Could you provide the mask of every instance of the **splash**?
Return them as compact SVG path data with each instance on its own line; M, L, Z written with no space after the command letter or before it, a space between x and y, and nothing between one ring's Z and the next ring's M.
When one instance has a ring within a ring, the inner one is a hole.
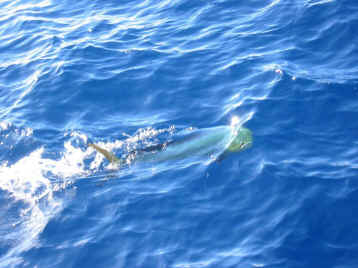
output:
M63 148L52 148L50 144L39 146L33 130L29 128L19 128L5 122L0 122L0 143L2 147L0 163L0 233L1 239L0 248L7 250L0 257L0 267L17 266L23 264L22 253L42 243L38 238L50 220L61 211L66 205L65 193L70 189L75 191L74 182L79 179L92 177L97 172L111 168L100 154L96 154L92 149L87 147L88 137L84 134L77 131L69 131L64 134ZM102 146L111 151L119 150L125 154L141 146L145 146L158 140L160 135L169 135L175 131L175 126L161 129L147 128L140 129L132 135L123 133L125 139L108 142L98 142ZM25 143L29 150L14 160L10 160L12 152L24 147ZM71 198L74 196L72 191Z
M236 127L240 122L240 120L238 116L233 116L231 119L231 124L230 122L231 127Z
M75 181L85 178L102 178L100 175L96 177L96 174L113 168L101 155L96 153L92 148L87 147L88 141L88 136L77 131L70 131L63 134L64 141L63 146L54 148L49 144L39 146L35 132L29 128L19 128L7 123L0 123L0 142L3 147L4 156L0 159L0 234L2 238L0 242L0 248L7 250L0 257L0 267L16 266L24 264L22 253L42 244L39 237L48 223L54 216L59 214L66 205L66 192L72 191L69 198L73 198L76 190ZM176 130L173 125L167 128L155 129L150 127L140 129L131 135L123 133L124 139L118 139L107 142L97 142L102 147L111 151L117 151L129 160L129 153L134 150L157 143L173 135ZM24 144L30 144L30 149L14 161L9 160L11 153L19 146L23 147Z
M87 139L86 135L81 135L75 132L68 134L69 139L64 144L64 150L58 159L51 159L43 146L34 150L17 161L11 164L7 161L3 161L0 166L0 208L1 212L0 223L0 234L2 238L0 242L0 248L6 249L5 254L0 257L0 267L18 266L24 261L21 256L22 252L26 251L39 244L38 236L44 229L51 218L59 213L65 205L63 198L58 197L58 193L68 188L72 183L72 177L90 173L86 168L85 161L91 153L78 145L84 143ZM8 148L8 155L16 145L26 142L30 144L33 133L32 129L25 129L17 128L9 124L2 123L0 137L1 144L5 145L11 142L15 144Z

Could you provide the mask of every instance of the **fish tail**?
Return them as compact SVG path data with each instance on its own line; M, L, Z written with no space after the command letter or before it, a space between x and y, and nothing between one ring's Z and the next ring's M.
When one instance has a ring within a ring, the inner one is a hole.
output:
M120 159L118 158L112 153L106 150L95 144L91 143L87 145L89 146L87 147L91 147L93 148L98 152L105 156L106 159L112 163L119 163L120 161Z

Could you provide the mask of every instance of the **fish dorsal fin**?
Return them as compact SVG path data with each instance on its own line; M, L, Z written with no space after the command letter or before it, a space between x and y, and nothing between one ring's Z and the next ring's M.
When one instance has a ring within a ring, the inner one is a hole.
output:
M95 144L94 144L90 143L92 144L88 144L88 146L93 148L100 153L106 157L106 159L112 163L115 163L120 161L119 158L118 158L112 153L106 150Z

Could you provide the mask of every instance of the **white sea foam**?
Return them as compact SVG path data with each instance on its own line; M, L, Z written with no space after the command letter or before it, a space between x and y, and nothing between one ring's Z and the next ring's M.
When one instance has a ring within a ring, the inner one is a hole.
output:
M13 164L3 163L0 167L0 189L6 199L6 211L4 216L0 221L2 226L1 231L3 246L8 247L6 254L0 258L0 267L16 266L22 263L21 253L34 247L39 243L38 238L39 234L43 231L50 219L61 211L64 205L64 200L57 197L55 193L68 187L72 182L71 178L77 175L88 174L84 162L91 154L91 150L83 150L75 145L76 141L87 141L87 136L76 133L71 133L71 139L65 142L64 147L65 149L60 158L56 160L44 157L44 147L39 148L29 154ZM21 131L21 137L28 135L29 131ZM95 163L92 168L98 167ZM9 127L4 125L3 129Z
M41 243L38 239L39 234L43 231L49 221L63 209L65 201L57 196L56 192L62 191L70 186L77 177L88 177L94 172L99 170L104 160L102 154L95 153L94 149L85 147L88 142L87 136L75 130L65 134L64 150L58 159L49 158L44 146L38 148L14 163L4 162L0 165L0 191L4 193L7 209L2 215L4 215L0 221L1 225L2 244L10 249L0 259L0 266L17 266L25 261L21 258L21 253L28 250ZM140 129L132 135L122 134L128 138L123 141L117 140L110 142L98 142L97 144L106 149L111 151L122 148L128 151L137 147L140 142L145 143L163 133L171 133L176 128L172 127L157 130L152 128ZM4 141L12 132L18 140L34 135L31 128L14 128L12 124L0 123L1 130L11 132L3 136ZM104 167L110 169L111 165Z

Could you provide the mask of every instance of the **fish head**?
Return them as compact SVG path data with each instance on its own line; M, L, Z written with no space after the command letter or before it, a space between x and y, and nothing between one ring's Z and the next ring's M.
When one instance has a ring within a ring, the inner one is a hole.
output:
M233 140L230 144L227 150L227 151L232 152L239 152L248 148L252 146L253 139L252 137L252 133L249 129L242 127L241 127L237 129L234 129L234 136Z

